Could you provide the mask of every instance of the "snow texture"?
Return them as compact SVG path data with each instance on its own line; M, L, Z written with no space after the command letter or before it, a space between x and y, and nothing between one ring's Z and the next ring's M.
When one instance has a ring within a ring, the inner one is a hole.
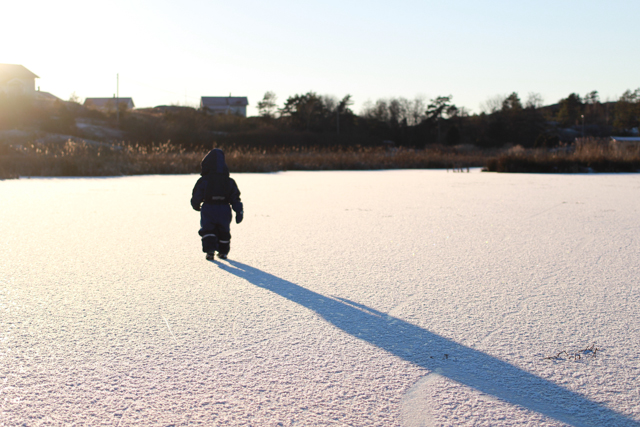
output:
M206 262L197 233L199 216L188 203L197 176L151 176L112 178L24 179L0 182L0 426L114 425L119 426L251 425L256 426L640 426L640 286L640 175L551 175L456 173L435 171L309 172L234 175L245 203L245 222L233 226L230 260Z

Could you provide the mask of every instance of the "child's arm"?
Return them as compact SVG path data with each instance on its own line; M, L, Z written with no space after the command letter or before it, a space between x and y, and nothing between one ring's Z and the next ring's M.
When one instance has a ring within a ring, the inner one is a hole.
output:
M240 192L234 180L230 178L231 195L229 199L232 208L236 214L236 223L240 223L243 218L243 206L242 202L240 198Z
M192 193L191 204L194 210L200 211L201 205L204 200L206 187L206 182L202 176L197 182L194 187Z

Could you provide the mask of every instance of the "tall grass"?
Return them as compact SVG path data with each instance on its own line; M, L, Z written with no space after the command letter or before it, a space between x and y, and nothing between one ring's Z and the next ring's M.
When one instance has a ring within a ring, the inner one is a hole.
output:
M180 149L174 149L168 143L149 147L143 147L136 145L91 145L84 142L74 142L70 140L60 146L49 145L45 146L32 144L28 146L23 146L8 153L0 154L0 178L15 178L21 176L105 176L153 174L192 173L196 171L201 157L198 153L188 153Z
M451 149L435 148L420 150L404 149L367 148L313 149L285 149L272 151L248 150L239 149L227 151L227 160L230 170L240 172L263 172L293 170L363 170L386 169L425 169L440 168L459 169L467 167L481 166L486 162L486 157L482 152L476 151L462 153Z
M517 146L499 155L488 160L485 170L499 172L558 173L611 172L640 172L640 144L631 144L617 143L605 138L578 138L573 145L550 150L544 149L527 149Z
M70 141L59 145L40 145L32 144L15 147L0 147L0 179L15 178L22 176L108 176L150 174L180 174L199 173L201 160L208 150L187 150L173 146L169 143L144 146L135 144L109 145L96 145ZM458 169L484 165L488 156L476 150L461 150L439 147L422 150L371 148L330 149L318 148L307 149L287 148L266 150L223 147L229 168L233 172L267 172L291 170L351 170L441 168Z

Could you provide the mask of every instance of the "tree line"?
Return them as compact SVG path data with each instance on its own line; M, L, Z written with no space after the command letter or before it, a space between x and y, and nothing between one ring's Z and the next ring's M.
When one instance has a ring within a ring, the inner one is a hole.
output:
M353 136L352 140L362 141L368 139L373 142L390 141L397 145L421 148L433 144L449 145L470 144L480 147L498 147L508 144L518 144L528 147L557 145L562 142L570 142L580 136L604 137L614 135L629 135L637 133L640 117L640 89L625 91L617 101L602 103L596 90L581 96L574 92L552 105L544 105L540 94L530 93L524 103L517 92L504 96L497 96L488 100L479 114L469 114L464 107L455 106L452 95L436 97L427 101L419 96L411 100L404 98L381 99L366 104L360 114L356 115L349 107L352 103L349 94L341 100L325 96L319 96L313 92L289 97L281 108L277 109L275 93L267 92L258 106L260 118L285 128L321 133L332 133Z
M189 107L168 106L129 112L121 112L118 116L85 109L76 102L59 103L49 109L30 105L24 100L18 103L0 95L0 130L27 127L73 135L84 135L76 125L78 117L98 121L120 129L129 141L143 144L164 143L168 141L177 146L188 148L209 146L213 143L242 147L341 147L391 145L401 147L422 148L433 145L452 146L468 144L483 148L499 147L509 144L531 147L550 147L569 142L580 136L632 135L638 128L640 116L640 89L625 91L617 101L601 101L596 90L581 96L573 92L555 104L544 106L540 95L531 92L524 102L518 93L490 98L483 106L481 113L471 114L463 107L456 106L451 94L428 99L420 97L409 99L398 97L367 102L358 115L352 110L353 100L349 94L341 98L309 92L290 96L280 106L275 93L268 91L257 105L259 116L211 115Z

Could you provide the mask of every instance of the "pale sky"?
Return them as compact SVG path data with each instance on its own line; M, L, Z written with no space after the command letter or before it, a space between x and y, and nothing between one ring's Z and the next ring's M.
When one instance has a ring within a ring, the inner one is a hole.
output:
M35 85L65 100L74 92L80 97L109 97L116 93L116 74L120 74L120 97L132 97L138 108L165 104L198 105L200 96L248 96L250 116L257 113L255 106L267 90L277 93L279 106L291 95L310 91L339 97L351 94L355 102L353 109L358 113L365 102L381 98L452 95L454 103L477 113L486 99L516 91L524 101L530 91L541 94L546 104L554 103L574 91L582 95L597 89L603 100L616 99L626 90L640 87L639 25L640 4L637 0L579 1L460 0L456 1L295 1L141 0L83 1L76 0L15 2L3 5L0 63L21 64L40 76Z

